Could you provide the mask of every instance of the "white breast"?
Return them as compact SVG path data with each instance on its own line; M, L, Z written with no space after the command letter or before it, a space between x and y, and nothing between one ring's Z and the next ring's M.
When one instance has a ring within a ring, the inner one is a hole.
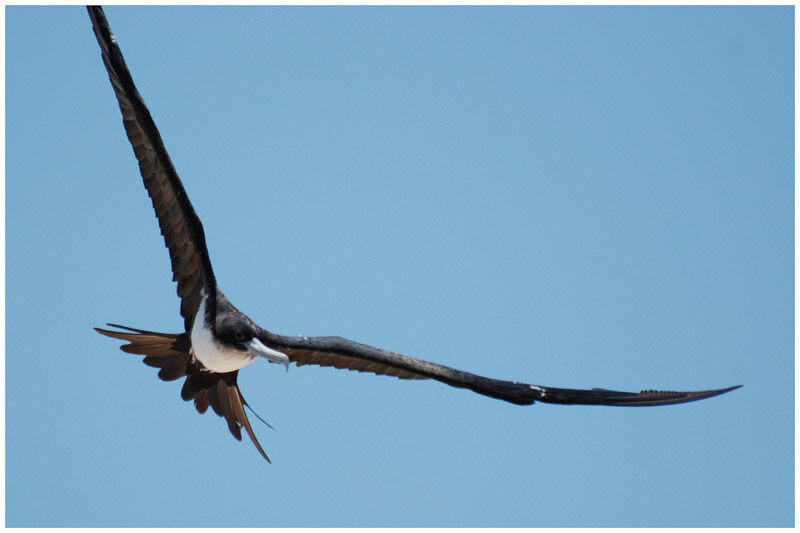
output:
M213 337L211 330L205 324L205 318L206 297L202 297L201 302L195 316L191 331L191 342L194 355L206 368L215 372L230 372L240 369L255 360L258 357L245 351L228 348L217 343Z

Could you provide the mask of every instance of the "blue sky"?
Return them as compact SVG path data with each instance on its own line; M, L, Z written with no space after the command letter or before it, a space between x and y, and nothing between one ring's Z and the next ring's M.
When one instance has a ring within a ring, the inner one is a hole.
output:
M112 8L106 14L205 229L218 283L234 303L267 329L284 334L337 335L493 377L566 387L702 389L744 384L737 392L700 402L662 408L519 407L433 382L410 382L316 367L290 368L256 363L241 371L244 398L277 429L255 427L274 464L266 465L249 442L235 442L219 417L198 414L179 398L180 384L157 381L154 371L90 329L107 321L175 333L182 327L168 259L83 7L6 7L6 519L9 526L787 526L794 522L793 195L793 8Z

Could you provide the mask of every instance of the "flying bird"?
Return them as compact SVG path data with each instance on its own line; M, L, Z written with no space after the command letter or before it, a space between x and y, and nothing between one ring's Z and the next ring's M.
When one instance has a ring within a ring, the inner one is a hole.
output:
M247 404L237 385L238 370L260 358L289 368L289 364L327 366L406 379L430 379L519 405L542 403L623 406L655 406L689 402L718 395L740 387L688 392L646 390L636 393L599 389L584 390L550 387L489 378L337 337L282 336L263 329L231 303L218 287L207 248L202 224L171 161L149 111L135 86L120 49L101 7L87 6L104 63L122 114L124 127L134 152L145 187L151 199L165 244L169 251L184 327L181 333L161 333L107 323L112 329L94 328L98 333L128 342L120 347L125 352L144 356L143 363L159 369L158 378L169 381L185 378L181 392L182 400L193 401L198 413L205 413L210 405L216 414L224 418L232 435L241 442L243 428L261 455L269 462L269 458L257 440L244 408Z

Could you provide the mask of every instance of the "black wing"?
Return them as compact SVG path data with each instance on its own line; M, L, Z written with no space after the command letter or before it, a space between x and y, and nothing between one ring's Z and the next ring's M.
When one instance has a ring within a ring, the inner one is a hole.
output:
M261 340L270 346L287 354L298 366L312 364L398 377L402 379L433 379L455 387L469 389L480 394L517 404L526 405L538 402L562 404L641 406L668 405L693 401L718 395L738 388L742 385L722 389L687 392L647 390L635 393L598 389L585 390L548 387L484 377L445 366L358 343L339 337L289 337L277 335L264 331Z
M204 231L173 165L151 116L136 88L118 45L101 7L87 6L93 25L93 29L102 52L102 57L122 113L125 130L139 164L140 172L156 213L162 234L170 254L174 281L178 283L177 292L181 300L180 313L184 318L186 331L190 331L191 325L200 300L202 289L212 300L209 305L215 304L216 284L205 242Z

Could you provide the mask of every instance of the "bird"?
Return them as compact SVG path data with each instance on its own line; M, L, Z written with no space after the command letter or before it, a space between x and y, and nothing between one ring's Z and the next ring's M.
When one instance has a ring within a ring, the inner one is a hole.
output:
M138 163L142 180L151 200L170 259L184 326L181 333L163 333L107 323L108 328L93 328L100 334L127 342L119 347L123 352L144 356L143 363L158 369L158 377L166 382L185 378L180 394L183 400L192 402L201 415L210 408L226 421L230 433L241 442L243 429L262 457L271 462L255 435L244 409L248 406L237 384L239 370L260 358L289 369L290 362L297 366L316 365L416 380L432 380L518 405L540 403L615 406L657 406L690 402L719 395L737 389L740 385L714 390L692 391L643 390L637 393L595 388L589 390L552 387L490 378L334 336L321 337L283 336L264 329L233 305L218 287L206 243L203 226L170 159L151 115L136 87L101 6L87 6L103 62L122 113L124 128Z

